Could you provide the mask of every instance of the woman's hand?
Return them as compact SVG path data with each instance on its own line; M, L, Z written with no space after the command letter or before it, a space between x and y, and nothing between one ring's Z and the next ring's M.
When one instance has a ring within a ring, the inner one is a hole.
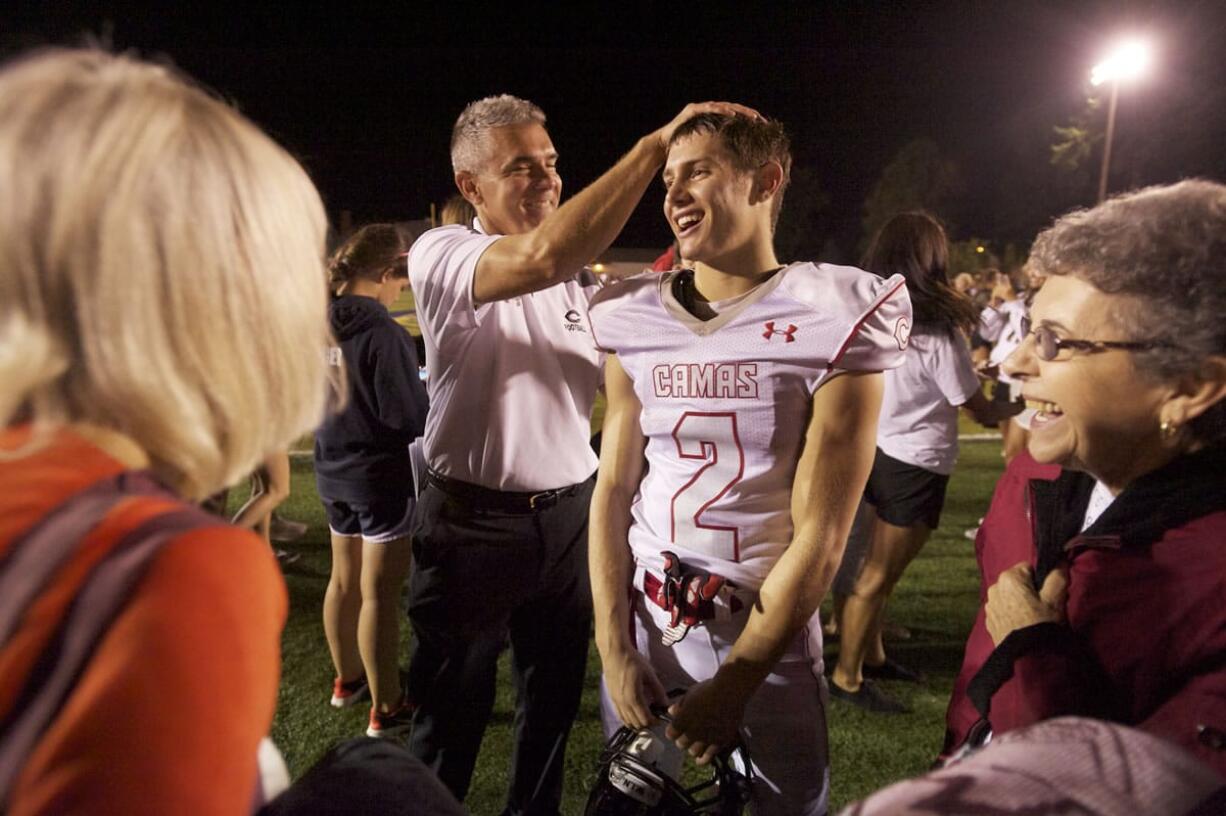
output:
M1063 567L1055 569L1047 576L1041 589L1036 593L1033 584L1033 570L1028 563L1022 562L1002 572L997 581L988 591L985 612L987 629L995 645L999 645L1009 634L1016 630L1039 623L1048 622L1062 623L1065 619L1065 607L1068 591L1068 578L1067 569Z

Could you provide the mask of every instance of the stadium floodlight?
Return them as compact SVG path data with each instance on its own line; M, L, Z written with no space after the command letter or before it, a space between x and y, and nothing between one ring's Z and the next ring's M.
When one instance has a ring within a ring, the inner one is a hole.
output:
M1107 82L1116 82L1135 79L1143 74L1151 63L1151 48L1145 40L1131 39L1122 42L1101 62L1093 67L1090 80L1092 85L1097 86Z
M1135 38L1121 41L1105 59L1092 68L1090 80L1092 85L1098 86L1104 83L1110 83L1110 93L1104 149L1098 189L1098 202L1105 200L1119 86L1121 82L1133 80L1142 75L1150 65L1151 59L1150 45L1142 39Z

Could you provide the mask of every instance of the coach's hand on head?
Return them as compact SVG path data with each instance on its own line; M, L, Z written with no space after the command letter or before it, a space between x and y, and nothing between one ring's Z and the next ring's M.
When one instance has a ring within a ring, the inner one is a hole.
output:
M765 119L762 115L754 109L736 103L722 102L704 102L702 103L690 103L668 123L653 134L661 150L666 154L673 135L677 128L690 119L701 114L713 114L729 116L743 116L753 119ZM661 155L660 161L663 162L665 156Z
M644 137L608 171L566 203L528 230L507 235L492 244L482 255L477 264L473 288L474 299L477 304L506 299L543 289L571 278L615 240L665 159L669 141L679 124L703 112L762 118L753 108L723 101L688 104L672 121ZM457 187L474 206L486 229L494 228L489 219L494 201L485 197L480 185L513 184L509 179L518 158L527 161L525 172L534 172L530 164L540 164L534 185L560 184L554 163L557 159L542 125L535 124L522 127L540 129L532 132L534 149L528 151L514 139L504 139L493 146L479 173L457 173ZM535 194L530 185L525 190L503 190L501 194L528 196Z

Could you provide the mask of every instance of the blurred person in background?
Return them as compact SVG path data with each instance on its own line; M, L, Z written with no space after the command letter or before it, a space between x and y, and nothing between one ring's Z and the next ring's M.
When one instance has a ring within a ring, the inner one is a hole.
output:
M408 730L413 710L401 687L399 671L399 598L411 562L409 531L416 499L408 446L423 433L428 407L427 394L418 374L418 360L413 340L387 311L407 284L406 245L393 224L370 224L356 231L334 254L329 264L330 282L336 294L328 310L337 345L329 349L329 363L347 371L348 401L344 410L328 418L315 434L315 478L331 534L332 568L324 602L324 626L336 674L330 703L337 708L354 704L369 693L372 703L367 734L372 737L394 736Z
M272 548L272 532L275 510L289 497L291 490L291 472L288 451L283 449L267 456L259 468L251 474L251 495L235 515L231 522L237 526L254 530ZM296 562L301 554L275 547L274 552L280 562L286 564Z
M1028 311L1026 293L1016 286L1011 275L997 271L992 282L988 305L982 309L976 331L984 341L992 345L981 371L982 375L995 381L992 394L993 401L1002 405L1014 404L1021 410L1020 382L1000 369L1000 364L1017 348L1024 336L1022 326ZM1027 415L1019 420L1007 421L1001 424L1002 455L1007 463L1025 447Z
M943 227L926 212L905 212L892 217L875 236L863 266L883 278L901 274L911 297L914 323L902 366L887 370L873 466L867 483L859 533L868 535L868 550L850 596L835 599L840 637L839 658L831 676L831 695L871 711L893 714L907 709L875 686L872 679L919 682L920 674L886 656L881 633L886 602L903 573L939 524L949 478L958 456L958 408L966 409L979 423L990 425L1008 417L1013 407L990 402L983 394L971 358L967 339L976 322L976 311L970 300L951 285L948 278L948 241Z
M476 209L463 196L457 193L450 196L445 203L440 214L440 224L444 226L449 225L456 225L471 226L476 216Z

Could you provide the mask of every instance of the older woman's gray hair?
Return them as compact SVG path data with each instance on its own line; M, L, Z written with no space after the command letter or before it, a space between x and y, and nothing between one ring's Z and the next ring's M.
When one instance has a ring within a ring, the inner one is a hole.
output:
M1107 293L1131 296L1133 304L1116 310L1112 317L1124 334L1119 339L1164 342L1153 349L1136 354L1137 369L1158 379L1171 379L1198 370L1208 357L1226 354L1226 186L1203 180L1189 180L1172 185L1150 187L1116 197L1096 207L1066 214L1037 237L1028 262L1043 275L1072 275ZM1204 442L1226 438L1226 402L1221 402L1191 423L1191 430Z
M545 125L546 119L544 112L532 102L507 94L482 98L467 105L458 118L454 126L451 141L451 158L454 172L479 173L486 159L485 140L486 134L490 129L530 123Z

